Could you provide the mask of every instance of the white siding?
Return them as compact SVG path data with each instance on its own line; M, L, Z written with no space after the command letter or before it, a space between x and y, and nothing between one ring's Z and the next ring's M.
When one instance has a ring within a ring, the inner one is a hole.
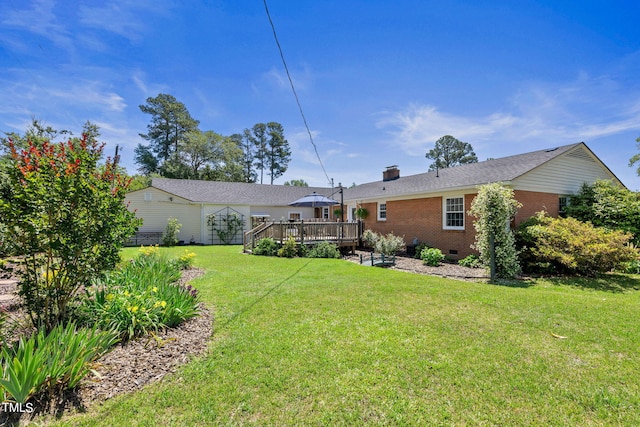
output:
M270 216L268 220L271 221L275 221L288 220L290 212L300 212L303 220L314 217L314 209L310 208L300 207L288 206L286 207L252 207L251 212L253 214L257 212L262 213L269 213Z
M209 244L219 243L219 239L216 234L207 223L207 216L221 212L223 215L227 215L227 208L231 209L243 217L244 223L243 232L249 230L251 225L250 210L248 206L228 205L204 205L202 208L202 237L203 235L202 243ZM240 232L237 237L237 241L242 242L242 235Z
M210 244L220 242L216 234L212 232L211 228L207 223L207 216L223 210L226 215L226 209L230 208L242 215L244 219L244 231L250 230L252 223L251 214L268 214L268 221L288 220L290 212L299 212L303 219L314 218L314 208L283 206L261 206L210 204L195 203L155 188L151 187L132 192L127 195L125 201L129 203L129 211L136 211L136 216L143 219L143 224L139 227L139 232L161 232L165 230L169 217L176 217L182 226L178 238L186 243L193 240L197 243Z
M533 191L560 194L572 194L578 192L584 182L591 183L600 179L615 179L614 175L595 158L581 147L576 149L550 161L517 178L512 181L513 189L520 190Z
M139 227L139 231L146 232L161 232L165 230L169 217L177 218L179 222L182 226L178 238L186 243L190 241L193 235L197 243L200 242L200 210L199 206L190 204L184 199L154 188L148 188L130 193L126 196L125 202L129 202L129 211L135 211L137 217L143 219L143 224Z

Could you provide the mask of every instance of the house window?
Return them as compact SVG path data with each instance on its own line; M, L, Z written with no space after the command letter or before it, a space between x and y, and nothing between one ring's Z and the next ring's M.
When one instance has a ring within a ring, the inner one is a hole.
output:
M564 217L566 217L566 209L569 203L569 198L566 196L560 196L559 199L559 216Z
M323 207L322 210L322 218L324 219L328 219L330 218L329 211L329 207Z
M144 201L148 202L152 200L152 193L150 192L145 192L144 195Z
M456 197L452 198L444 198L444 208L443 229L464 230L464 218L465 214L464 209L464 197Z
M378 220L382 221L386 221L387 217L387 207L386 202L382 203L378 203Z
M298 221L302 220L301 219L301 212L289 212L289 220Z

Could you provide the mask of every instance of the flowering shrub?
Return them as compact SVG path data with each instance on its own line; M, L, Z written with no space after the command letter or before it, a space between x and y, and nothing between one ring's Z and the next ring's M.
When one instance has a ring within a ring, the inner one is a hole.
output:
M398 251L403 250L406 246L403 237L397 236L392 233L388 233L387 235L381 235L367 228L362 235L362 239L366 246L370 247L374 250L384 255L395 255Z
M472 248L479 250L481 263L490 267L492 256L492 250L495 263L495 277L500 278L512 278L518 275L520 271L520 266L515 245L515 240L509 225L521 205L515 198L513 190L499 183L492 183L480 187L477 195L473 200L471 205L470 214L476 217L474 224L476 231L476 238Z
M145 247L146 246L141 246L139 250L139 255L149 257L153 256L158 255L159 251L159 247L157 245L153 246L149 246Z
M191 268L193 265L194 259L196 256L196 254L188 250L185 250L182 255L179 256L175 262L179 268L179 269L184 270Z
M4 225L3 238L11 240L14 251L26 255L25 269L19 283L19 291L30 319L34 325L48 331L67 318L69 305L77 296L79 288L115 266L119 259L119 251L127 237L133 234L139 222L123 203L129 181L117 173L114 163L107 159L105 166L97 165L102 156L103 146L83 135L82 139L70 139L67 143L29 142L25 149L19 149L10 141L11 166L7 172L11 191L9 197L0 199L0 216Z
M375 245L375 250L380 253L384 255L395 255L399 251L404 249L405 245L403 237L397 236L392 233L388 233L387 235L381 236L377 241Z
M379 240L380 236L379 234L374 232L370 229L366 229L362 234L362 240L365 245L373 249L374 248L377 241Z

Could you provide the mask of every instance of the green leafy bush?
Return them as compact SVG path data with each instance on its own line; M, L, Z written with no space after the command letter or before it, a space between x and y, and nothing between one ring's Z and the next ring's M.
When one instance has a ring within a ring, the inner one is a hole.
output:
M477 268L482 267L482 263L478 256L474 254L472 254L458 261L458 264L465 267L473 268Z
M445 259L445 257L441 250L436 248L426 248L421 251L420 257L423 261L423 263L429 266L439 266L441 262Z
M523 265L528 272L554 272L576 274L591 276L601 273L608 272L626 262L637 260L639 256L636 248L629 244L632 236L628 233L596 227L589 223L582 222L574 218L552 218L541 212L520 225L518 233L518 245L520 249Z
M12 241L8 236L8 231L6 226L0 222L0 258L15 254L15 252L12 247L11 242Z
M49 394L61 393L65 389L74 388L91 369L91 364L110 349L117 341L117 333L110 331L101 331L94 329L77 328L73 322L69 322L66 326L59 325L53 328L48 334L43 330L29 337L23 337L13 346L4 346L0 355L2 366L2 377L0 381L0 387L11 399L18 403L24 403L33 395L44 390L48 390Z
M258 241L253 249L252 254L256 255L269 256L276 256L279 248L279 244L272 238L263 238Z
M310 258L340 258L340 251L336 245L325 241L326 242L321 242L309 250L306 256Z
M637 260L634 260L622 263L621 264L618 268L621 271L628 274L640 274L640 260L636 259Z
M280 257L292 258L297 256L299 252L298 245L294 237L289 237L278 251L277 250L277 255Z
M414 257L417 259L421 259L421 254L424 249L432 247L426 243L421 243L415 246L415 253Z
M101 328L116 330L122 339L131 339L167 327L173 327L198 314L198 301L196 289L175 284L180 277L180 263L157 256L157 249L144 248L141 254L121 269L110 274L86 292L86 296L75 312L82 324L96 325Z
M176 218L170 217L168 220L167 225L163 233L162 238L162 244L165 246L175 246L178 242L178 238L179 232L182 226Z
M128 211L124 201L129 180L118 174L115 164L108 160L104 166L98 166L104 147L84 134L81 139L74 138L65 143L51 143L47 141L29 142L22 150L10 141L11 166L8 171L8 181L11 191L7 198L0 198L0 216L5 227L2 238L11 240L13 251L26 255L25 270L20 279L19 290L27 313L34 326L50 330L66 320L71 302L77 298L79 289L115 266L120 259L120 249L128 236L133 235L140 221L135 219L135 214Z

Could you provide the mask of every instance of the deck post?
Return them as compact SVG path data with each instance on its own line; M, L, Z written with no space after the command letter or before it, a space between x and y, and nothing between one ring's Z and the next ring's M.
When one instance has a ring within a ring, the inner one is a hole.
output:
M299 227L299 233L298 233L300 237L300 244L303 245L304 243L304 220L301 219L301 221Z

